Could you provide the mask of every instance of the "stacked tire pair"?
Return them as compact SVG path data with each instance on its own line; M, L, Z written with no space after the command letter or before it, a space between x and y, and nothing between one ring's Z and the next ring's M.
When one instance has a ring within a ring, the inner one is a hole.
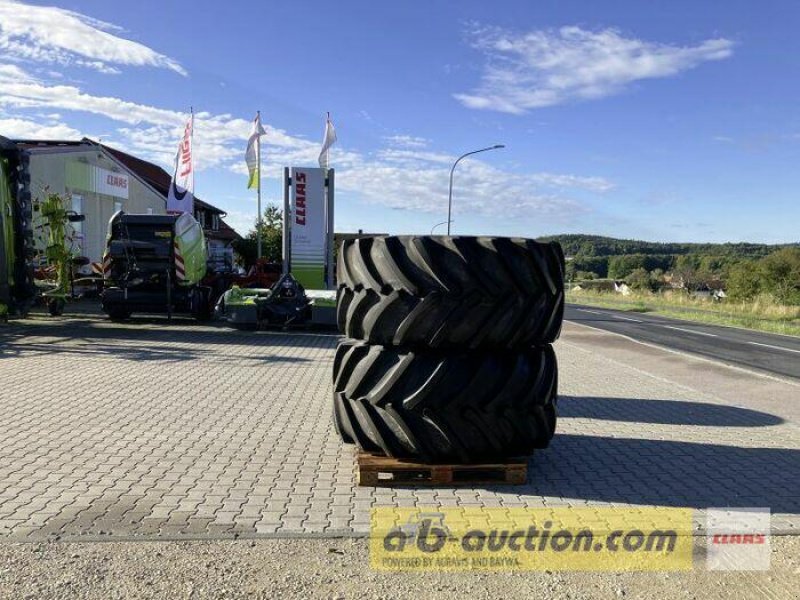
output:
M560 333L564 307L563 281L564 257L559 244L512 238L426 236L365 237L344 242L339 250L337 319L340 331L349 338L340 343L334 361L334 421L342 439L367 451L432 463L453 462L473 463L524 455L549 444L556 427L557 363L551 344Z

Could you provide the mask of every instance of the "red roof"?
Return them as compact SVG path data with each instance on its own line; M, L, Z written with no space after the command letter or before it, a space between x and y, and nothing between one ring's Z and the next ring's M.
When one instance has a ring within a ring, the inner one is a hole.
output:
M111 155L128 169L166 198L171 181L171 176L164 169L157 165L136 157L114 148L84 137L81 141L33 140L13 140L17 145L24 148L50 148L83 146L89 144L99 146ZM207 237L227 241L242 239L240 235L220 218L219 229L215 231L205 229ZM194 199L196 208L200 208L219 215L226 215L224 211L196 197Z
M103 144L99 144L130 170L135 173L163 195L167 196L171 181L171 177L163 168ZM220 218L218 230L205 229L206 237L230 242L243 237ZM195 208L200 208L219 215L226 215L224 211L194 196Z
M111 147L104 144L98 144L107 151L128 168L166 197L171 181L171 177L164 169L159 166ZM225 211L203 201L195 196L195 203L206 209L219 214L225 214Z

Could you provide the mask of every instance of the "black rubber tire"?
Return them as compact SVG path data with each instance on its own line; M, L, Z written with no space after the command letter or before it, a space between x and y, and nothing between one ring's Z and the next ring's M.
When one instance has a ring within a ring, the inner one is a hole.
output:
M348 337L391 346L451 348L519 349L553 342L560 334L564 308L564 256L559 244L514 238L427 236L390 236L346 240L340 248L337 268L339 277L337 319L340 331Z
M124 306L113 305L111 306L103 306L104 310L112 321L123 321L131 317L132 312Z
M530 455L534 450L547 447L556 429L557 367L555 353L550 345L517 352L459 352L412 351L378 346L348 339L338 346L334 361L334 424L345 442L355 442L363 450L400 458L410 458L432 463L443 462L475 463L489 460Z
M192 302L192 314L196 321L201 322L205 322L211 320L213 316L213 310L210 304L211 288L203 286L199 286L193 291Z
M61 298L53 298L48 301L47 305L50 316L62 316L65 308L65 300Z

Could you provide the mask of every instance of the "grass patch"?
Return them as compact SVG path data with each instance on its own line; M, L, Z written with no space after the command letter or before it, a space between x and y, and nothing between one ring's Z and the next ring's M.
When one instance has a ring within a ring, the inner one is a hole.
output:
M582 290L566 292L568 302L630 312L650 313L687 321L737 327L787 335L800 336L800 306L791 306L781 305L768 296L762 296L750 302L739 302L725 301L717 303L710 300L696 299L683 294L660 295L643 293L636 293L626 296L614 293Z

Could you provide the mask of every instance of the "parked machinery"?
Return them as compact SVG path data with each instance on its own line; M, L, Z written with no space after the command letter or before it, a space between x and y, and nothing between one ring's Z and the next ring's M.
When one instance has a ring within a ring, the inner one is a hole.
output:
M216 315L233 327L242 330L254 330L267 327L308 326L318 326L334 328L336 324L336 292L326 290L307 290L290 274L285 274L269 288L246 288L235 285L221 296L217 304Z
M189 313L200 321L211 318L213 298L210 287L201 284L207 271L205 238L199 223L190 214L172 215L134 215L119 211L109 221L107 245L103 260L104 289L102 295L103 310L113 319L126 319L134 312Z
M41 283L41 296L45 301L51 316L60 316L63 312L66 301L72 294L73 269L76 261L72 247L73 240L68 231L68 224L83 221L85 217L65 208L64 199L58 194L46 193L44 199L34 203L34 211L38 213L39 223L36 230L40 233L44 248L43 257L46 268L39 271L43 277Z
M0 136L0 304L4 313L26 315L36 296L33 273L33 263L34 245L32 231L32 204L27 154L19 151L16 145Z

